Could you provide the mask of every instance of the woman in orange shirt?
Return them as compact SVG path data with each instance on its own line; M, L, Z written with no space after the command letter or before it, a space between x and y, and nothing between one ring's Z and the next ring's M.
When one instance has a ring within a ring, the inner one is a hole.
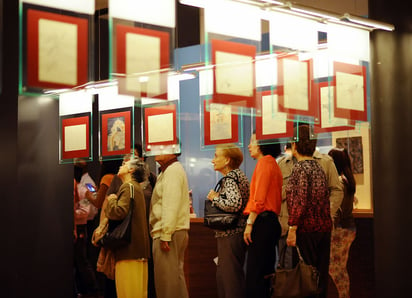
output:
M257 160L257 163L252 178L250 186L250 197L243 214L248 215L247 224L244 233L244 240L248 246L248 252L246 274L246 285L247 297L270 297L270 279L265 279L265 276L273 273L276 259L276 248L281 232L281 228L278 218L281 206L281 195L283 179L280 169L276 161L276 157L280 154L280 144L260 144L256 139L256 135L253 134L248 147L251 157Z

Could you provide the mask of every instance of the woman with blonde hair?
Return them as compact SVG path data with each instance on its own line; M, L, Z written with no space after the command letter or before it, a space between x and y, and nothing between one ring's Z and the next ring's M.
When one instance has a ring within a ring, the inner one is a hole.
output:
M212 162L215 170L221 173L223 177L220 181L220 188L217 192L211 189L207 197L215 206L224 211L239 214L239 220L234 228L223 230L215 230L215 236L217 240L218 261L216 275L218 294L219 298L240 298L245 297L245 280L243 268L245 257L246 247L243 241L243 233L246 223L246 219L242 214L248 200L249 194L249 182L245 174L239 168L243 160L243 155L241 150L233 144L217 145Z

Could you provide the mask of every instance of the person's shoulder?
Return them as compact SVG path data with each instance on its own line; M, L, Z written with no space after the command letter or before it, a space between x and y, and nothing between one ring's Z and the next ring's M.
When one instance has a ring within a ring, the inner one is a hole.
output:
M170 164L167 168L165 172L167 172L168 169L172 170L168 172L171 172L184 171L184 168L182 164L178 161L175 161L177 162L173 162L171 165Z
M320 153L320 152L316 150L313 155L314 158L321 161L332 162L330 161L334 162L333 161L332 157L327 154Z
M277 158L277 162L280 167L283 166L290 164L293 164L292 160L293 156L290 154L285 154Z

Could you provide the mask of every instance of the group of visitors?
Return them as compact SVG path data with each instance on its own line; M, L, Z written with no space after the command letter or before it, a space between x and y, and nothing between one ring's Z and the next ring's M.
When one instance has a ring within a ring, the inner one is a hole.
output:
M251 157L257 160L250 185L245 175L239 168L243 160L242 151L233 144L217 145L213 162L215 171L221 172L224 178L220 191L210 190L208 198L217 207L226 212L243 213L236 227L225 230L216 230L218 258L216 275L218 296L222 298L241 297L268 297L272 294L270 275L274 272L279 250L286 246L298 246L305 262L316 267L319 273L319 292L316 297L327 297L328 274L330 274L337 288L340 297L349 297L349 280L346 267L350 246L355 237L355 228L352 211L356 185L352 171L349 156L346 150L334 148L326 155L316 151L316 138L312 135L308 125L302 125L296 128L295 135L300 136L288 146L289 151L282 156L279 144L264 143L256 139L253 133L248 148ZM288 249L285 258L289 268L295 266L298 261L296 250Z
M132 190L134 203L131 225L132 233L130 244L112 251L102 247L98 257L96 269L105 275L104 297L134 298L147 297L188 297L183 268L184 253L188 243L188 233L190 222L189 211L189 193L187 178L182 166L177 159L178 154L164 154L154 157L160 166L160 174L156 177L149 169L142 157L142 147L136 144L135 153L126 155L116 171L101 175L100 184L95 193L89 190L85 184L75 182L75 188L81 187L84 194L85 205L100 208L100 224L94 232L98 233L99 228L111 220L121 220L125 218L129 211ZM102 297L96 290L97 286L93 275L93 287L90 287L90 282L75 292L78 297ZM76 208L79 204L78 192L74 192L75 196L75 215L80 212ZM95 235L84 235L85 243L91 241ZM115 161L103 161L102 169L110 165ZM75 263L75 269L78 277L80 271ZM75 247L78 242L78 235L75 239ZM77 234L78 228L73 230ZM84 260L88 261L84 253ZM91 277L93 272L89 269Z
M286 246L298 246L302 256L307 263L316 267L319 272L319 292L317 297L327 297L328 273L335 283L340 297L349 297L349 280L346 267L350 246L356 234L352 211L356 186L347 150L333 148L327 156L316 151L316 141L307 125L300 125L296 130L297 139L291 142L290 152L281 156L280 144L266 143L256 139L256 135L252 134L248 148L251 157L257 161L250 183L240 167L243 161L242 151L234 144L217 145L212 162L215 170L221 173L223 177L218 190L211 189L206 197L219 209L240 215L236 226L215 232L218 254L216 276L218 296L222 298L232 298L270 297L272 289L269 276L274 272L279 250ZM101 248L96 269L106 275L104 297L174 297L189 297L184 274L184 254L189 242L190 206L188 181L183 167L177 160L178 154L164 154L155 156L155 160L160 166L160 173L157 177L151 173L142 158L141 146L139 151L126 156L117 170L102 174L96 193L83 189L80 180L75 180L75 216L77 225L74 230L77 249L84 258L84 241L79 241L79 233L85 233L87 223L88 204L78 197L80 192L91 205L100 210L100 225L106 221L123 219L129 211L130 201L130 186L134 188L134 206L132 224L132 238L130 244L114 251ZM292 248L286 257L290 267L294 266L298 261L296 253ZM89 277L84 279L95 289L95 278ZM90 271L75 267L81 275ZM86 233L80 239L88 239Z

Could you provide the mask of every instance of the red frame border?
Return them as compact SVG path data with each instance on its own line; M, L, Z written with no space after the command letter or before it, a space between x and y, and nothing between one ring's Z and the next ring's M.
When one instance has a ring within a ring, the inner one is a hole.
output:
M278 57L278 83L277 87L278 93L278 99L279 111L282 112L295 115L307 116L316 117L316 108L317 106L315 101L312 96L313 92L314 85L313 74L313 59L304 60L300 61L297 55L283 55ZM284 64L283 66L284 59L294 60L307 63L308 67L307 66L308 78L308 110L304 110L288 108L284 108Z
M263 135L263 127L262 122L263 124L262 116L257 116L257 114L255 118L256 134L256 139L259 140L263 140L280 138L293 137L294 135L293 125L293 121L290 121L286 120L286 132L284 133ZM261 111L262 103L262 97L268 95L277 94L277 90L272 90L274 91L264 91L260 93L258 93L259 100L257 101ZM286 118L289 119L289 117Z
M327 128L323 128L322 125L322 116L320 111L319 116L319 120L320 118L319 124L314 124L314 133L325 133L338 131L351 130L355 129L355 121L348 119L350 124L351 125L345 126L336 126ZM334 86L335 88L336 82L334 81L326 81L322 82L319 82L314 84L314 93L316 97L318 104L318 105L321 110L321 91L320 93L321 88L330 86ZM335 98L335 93L334 96ZM336 117L339 118L341 117Z
M61 144L61 159L68 159L79 158L90 157L90 116L80 116L82 117L62 118L61 121L61 133L62 137ZM64 150L65 146L65 128L71 126L78 125L82 124L86 124L86 149L83 150L67 151Z
M234 107L232 106L231 118L232 138L228 139L223 139L215 141L212 141L210 135L210 111L207 110L207 104L216 103L222 104L219 102L217 102L213 100L204 100L203 104L204 118L204 124L203 122L204 130L204 146L213 145L231 143L237 143L239 139L238 124L238 116L233 110Z
M240 106L250 108L256 107L256 82L255 67L256 47L252 45L244 44L235 42L213 39L211 42L212 64L214 65L213 74L213 101L217 103L226 104L230 104L236 106ZM229 53L242 55L251 57L253 62L253 95L249 97L250 96L243 96L217 93L216 88L216 52L225 52ZM239 104L240 102L244 102L244 104Z
M101 136L101 156L105 156L122 155L130 153L131 151L131 112L129 109L126 111L115 112L105 111L101 111L101 132L100 130ZM108 137L108 120L111 118L116 118L119 117L124 117L125 121L125 149L120 150L108 151L107 147Z
M145 148L146 146L146 151L151 151L149 147L147 146L168 145L173 145L177 144L177 131L176 133L177 126L176 121L177 109L176 104L168 104L164 105L161 105L149 107L144 108L145 130L145 137L146 143ZM173 117L173 138L171 141L161 142L149 142L148 127L148 118L155 115L170 114L168 113L172 113Z
M160 38L160 50L161 54L160 59L160 69L169 68L170 64L170 34L165 31L161 31L150 29L145 28L128 26L120 24L116 24L116 72L124 74L126 73L126 34L131 33ZM154 98L167 99L167 92L160 95L154 97ZM162 83L167 84L167 75L161 74L161 79L166 81ZM136 96L136 92L128 91L126 89L123 85L125 92ZM139 96L147 97L147 93L143 93L138 95Z
M50 12L46 12L33 9L28 9L27 12L27 85L30 87L55 88L61 88L77 86L88 82L88 57L89 23L88 19L77 17L58 14ZM38 76L39 70L39 47L38 43L39 37L39 29L38 24L40 19L44 19L77 25L78 30L77 49L77 83L73 85L56 83L40 81Z
M366 71L366 67L361 65L356 65L339 62L335 61L334 64L334 79L336 83L336 72L342 72L350 74L359 75L363 76L364 90L364 111L359 111L350 109L338 108L337 105L337 88L335 88L334 101L335 106L334 107L335 112L335 116L342 118L347 118L347 119L363 121L368 121L367 108L368 110L367 101L367 90Z

